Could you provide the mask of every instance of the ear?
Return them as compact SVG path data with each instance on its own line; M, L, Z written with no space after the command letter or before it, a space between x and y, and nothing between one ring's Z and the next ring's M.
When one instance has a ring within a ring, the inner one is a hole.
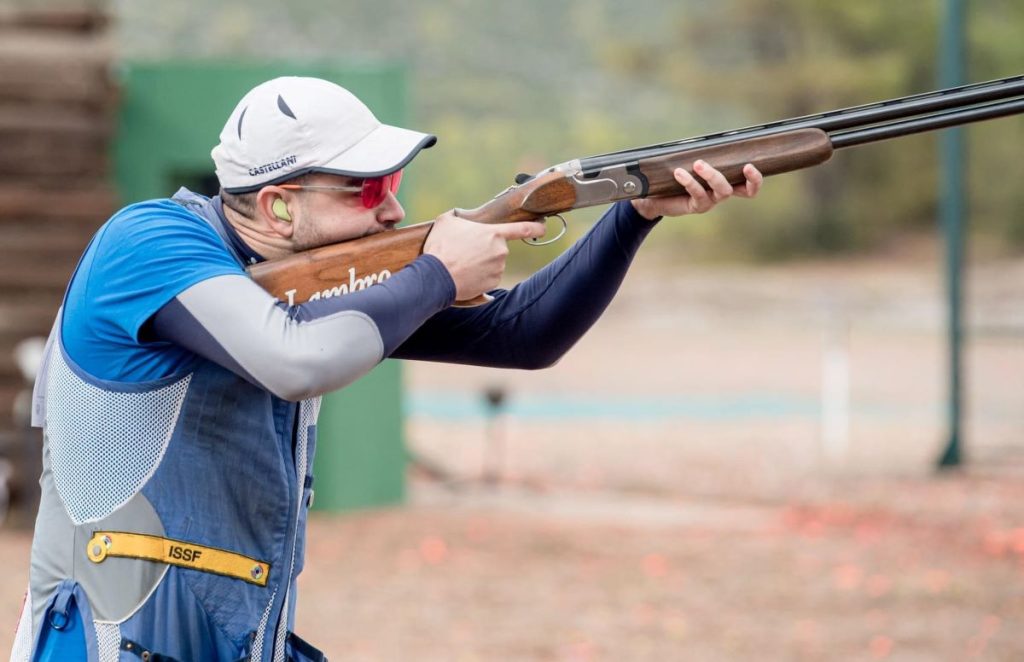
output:
M295 212L297 202L292 192L275 186L268 186L261 189L257 194L256 202L258 219L267 225L277 234L285 238L291 238L294 232L293 223L291 219Z

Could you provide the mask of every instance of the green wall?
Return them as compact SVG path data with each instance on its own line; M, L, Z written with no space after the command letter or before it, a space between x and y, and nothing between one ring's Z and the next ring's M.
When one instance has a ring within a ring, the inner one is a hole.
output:
M347 68L321 63L154 62L125 64L121 69L122 98L114 158L117 187L123 203L170 196L182 185L213 195L216 184L210 150L218 141L219 132L236 103L254 85L280 75L307 75L329 79L349 89L367 104L382 122L405 125L405 81L402 69L390 66ZM405 461L399 363L389 360L351 387L325 396L318 428L315 491L315 507L320 510L334 510L399 503L404 497Z

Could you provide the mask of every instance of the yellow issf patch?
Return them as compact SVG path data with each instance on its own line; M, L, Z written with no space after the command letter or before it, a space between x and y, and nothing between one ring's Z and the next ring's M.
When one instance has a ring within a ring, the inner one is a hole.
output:
M243 555L220 549L153 535L108 531L96 531L87 544L87 556L93 563L100 563L109 557L129 558L152 561L227 576L261 586L266 586L271 565Z

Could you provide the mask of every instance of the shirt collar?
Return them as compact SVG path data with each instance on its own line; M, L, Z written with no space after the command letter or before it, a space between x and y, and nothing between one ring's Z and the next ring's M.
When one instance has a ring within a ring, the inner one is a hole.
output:
M226 218L223 207L223 201L219 195L211 198L211 206L215 212L217 217L217 221L221 224L224 230L224 234L230 243L232 248L243 260L247 264L254 264L265 261L265 258L244 242L232 225Z
M262 262L266 259L244 242L227 218L224 212L223 201L219 195L209 198L191 191L182 186L171 199L175 202L190 209L206 220L222 238L237 260L244 266Z

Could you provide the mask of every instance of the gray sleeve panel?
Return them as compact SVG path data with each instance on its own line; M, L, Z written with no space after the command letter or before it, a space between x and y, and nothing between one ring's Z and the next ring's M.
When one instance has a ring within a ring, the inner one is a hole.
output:
M208 331L184 306L178 299L174 298L165 304L152 319L152 330L155 338L173 343L220 365L258 386L262 386L258 381L245 371Z
M202 281L178 295L177 300L208 336L202 343L215 342L241 370L242 374L281 398L296 401L346 386L369 371L383 358L384 348L381 336L374 321L362 312L347 310L305 321L293 320L268 293L244 276L226 275Z

